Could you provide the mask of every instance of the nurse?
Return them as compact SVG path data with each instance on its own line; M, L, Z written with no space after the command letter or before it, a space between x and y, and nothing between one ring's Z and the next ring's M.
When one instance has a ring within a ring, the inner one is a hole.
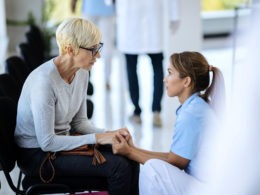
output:
M176 112L176 121L174 125L174 132L171 146L169 152L154 152L141 149L134 146L131 139L127 141L123 136L117 135L113 142L113 153L124 155L130 159L143 164L140 174L139 183L140 194L147 195L155 195L159 194L166 195L172 194L185 195L193 189L190 184L194 184L198 186L206 179L199 168L199 161L205 158L204 153L208 147L204 141L205 136L208 131L208 124L213 125L212 122L216 121L216 111L211 107L216 105L215 103L221 101L213 97L221 98L215 94L225 94L219 89L224 89L224 81L221 73L219 69L208 64L204 56L197 52L184 52L171 55L170 60L170 64L168 68L168 74L164 80L168 96L173 97L178 97L180 105ZM210 82L210 75L212 72L212 82Z

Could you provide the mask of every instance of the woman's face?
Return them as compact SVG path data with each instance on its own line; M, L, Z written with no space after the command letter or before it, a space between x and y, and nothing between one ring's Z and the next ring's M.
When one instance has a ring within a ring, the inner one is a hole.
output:
M96 61L97 58L100 58L99 44L97 44L93 46L88 48L84 48L80 47L79 49L79 53L77 55L75 60L75 64L77 64L77 67L82 68L86 70L91 70L92 67Z
M165 77L164 80L166 87L167 95L170 97L179 96L177 97L181 96L185 88L184 86L185 82L185 78L180 78L179 72L170 64L168 68L168 73Z

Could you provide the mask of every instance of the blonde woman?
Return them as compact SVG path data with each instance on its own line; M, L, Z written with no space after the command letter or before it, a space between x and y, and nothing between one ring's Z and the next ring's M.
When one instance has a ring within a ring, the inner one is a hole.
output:
M108 132L104 129L97 128L91 124L87 117L86 106L86 92L88 87L89 71L94 65L97 59L100 58L100 53L103 43L100 43L101 37L101 33L97 27L92 23L86 20L79 18L71 18L63 21L57 29L56 34L57 43L59 48L59 55L41 65L30 74L24 84L18 105L17 120L17 124L15 132L15 138L16 142L19 147L19 156L18 163L25 174L25 181L27 177L39 179L39 167L47 152L55 152L74 149L85 144L97 144L104 145L111 144L114 136L119 134L127 138L129 134L126 128ZM109 194L138 194L138 181L139 165L123 157L113 155L111 148L103 151L101 146L100 150L102 154L106 159L106 163L96 166L92 165L92 156L59 156L54 160L55 172L55 180L58 181L64 177L71 177L71 181L65 181L69 183L76 178L79 185L84 185L85 179L93 177L107 180ZM79 136L70 136L71 131L83 134Z

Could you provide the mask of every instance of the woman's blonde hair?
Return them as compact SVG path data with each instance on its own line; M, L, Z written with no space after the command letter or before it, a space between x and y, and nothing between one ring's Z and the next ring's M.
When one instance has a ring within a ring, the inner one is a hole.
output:
M87 48L97 44L101 41L101 35L102 37L100 30L91 22L82 18L68 18L63 21L58 27L56 31L56 39L59 49L59 53L64 55L66 46L70 46L74 48L76 52L77 53L80 46Z

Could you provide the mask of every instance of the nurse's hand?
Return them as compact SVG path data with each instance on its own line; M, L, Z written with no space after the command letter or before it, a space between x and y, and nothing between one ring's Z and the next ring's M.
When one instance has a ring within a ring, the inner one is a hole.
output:
M99 144L103 145L108 144L112 144L113 140L112 142L113 139L117 134L122 136L126 141L131 140L131 136L127 128L120 128L122 129L118 129L113 131L108 131L104 133L97 133L96 136L96 143Z
M113 138L112 149L114 154L118 154L122 155L127 156L129 155L131 151L131 147L128 143L126 139L121 135L119 134L115 134L117 135Z

